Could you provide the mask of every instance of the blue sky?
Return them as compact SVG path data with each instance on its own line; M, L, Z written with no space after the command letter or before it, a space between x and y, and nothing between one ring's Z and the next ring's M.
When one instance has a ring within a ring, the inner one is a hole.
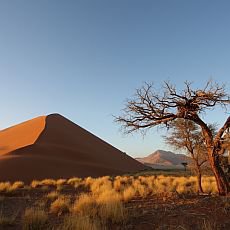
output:
M150 153L157 149L170 149L164 143L161 137L162 133L154 129L143 138L140 134L125 136L119 131L119 125L113 122L113 115L119 115L126 99L132 96L136 88L140 87L144 81L154 82L159 86L162 81L169 80L174 83L180 88L185 80L193 81L196 87L202 87L207 80L211 77L219 82L229 83L230 69L230 1L195 0L191 1L181 0L138 0L84 0L80 1L38 0L16 1L0 0L0 129L40 115L52 113L60 113L120 149L133 156L142 156ZM207 120L223 123L227 115L216 111L207 116Z

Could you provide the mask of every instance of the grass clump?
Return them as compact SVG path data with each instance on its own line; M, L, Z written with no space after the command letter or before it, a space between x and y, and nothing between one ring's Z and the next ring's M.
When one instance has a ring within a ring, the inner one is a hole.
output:
M61 225L58 229L59 230L102 230L106 229L106 228L102 226L100 220L97 218L90 218L89 216L73 215L67 215L64 219L63 223Z
M45 179L43 180L39 183L43 186L56 186L57 183L56 180L52 179Z
M133 186L128 186L130 187L125 188L123 192L123 200L127 202L128 201L134 198L136 194L135 188L134 190Z
M90 190L91 190L93 194L99 194L103 191L111 190L113 188L112 183L109 177L107 176L103 177L101 177L93 180L92 182L91 180L90 186Z
M24 215L22 219L22 226L23 230L41 230L45 229L45 227L48 221L48 216L46 212L44 210L36 208L27 208L25 211Z
M75 178L70 178L67 182L67 184L73 186L74 188L78 188L81 184L82 183L82 179L81 178L73 177Z
M60 194L56 191L51 191L53 192L48 193L46 196L47 199L51 201L53 201L57 199Z
M58 179L56 182L57 187L58 185L62 185L66 184L67 180L65 179Z
M51 203L50 208L50 213L60 215L65 214L63 213L68 213L70 209L70 198L68 196L60 195L55 201Z
M1 182L0 185L0 192L4 192L9 191L11 187L11 183L9 182Z
M87 194L83 194L77 199L76 200L73 206L72 211L79 216L87 216L93 218L91 219L98 218L102 221L100 222L105 224L109 222L114 223L120 223L124 221L125 219L126 213L121 201L121 197L119 193L118 193L114 190L105 190L105 191L95 195Z
M9 192L18 190L19 189L24 187L24 182L20 181L17 181L15 182L9 187L7 191Z
M107 190L103 192L96 198L97 203L99 207L99 215L102 221L105 222L111 221L113 223L120 223L124 221L125 219L125 211L123 205L121 201L121 196L114 190Z
M202 179L202 185L204 192L210 194L214 194L218 193L217 185L214 177L203 176Z
M76 199L72 209L73 212L78 214L84 216L84 215L94 217L97 215L97 208L98 210L97 204L95 199L96 198L91 195L87 194L81 194L78 199Z
M30 185L32 188L36 188L40 186L41 186L41 182L37 180L33 180Z
M16 190L24 187L24 183L21 181L17 181L12 184L9 182L1 182L0 185L0 192L9 192L16 191Z

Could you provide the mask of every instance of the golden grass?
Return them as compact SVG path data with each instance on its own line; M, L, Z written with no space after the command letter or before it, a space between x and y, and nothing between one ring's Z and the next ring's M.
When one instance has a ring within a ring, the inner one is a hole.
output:
M0 185L0 192L4 192L9 191L10 187L11 187L11 183L9 182L1 182Z
M41 181L35 180L33 180L30 185L32 188L36 188L41 185Z
M113 188L111 180L110 181L109 177L101 177L90 181L89 185L90 189L91 190L93 194L99 194L104 191L109 190L111 190Z
M67 183L67 180L65 179L58 179L56 182L57 187L59 185L63 185Z
M16 191L16 190L24 187L24 183L20 181L17 181L12 184L9 182L1 182L0 185L0 192L9 192Z
M40 186L55 186L57 185L57 181L53 179L45 179L41 181L35 180L33 180L30 185L31 185L32 188L36 188Z
M166 193L176 192L180 194L196 194L198 189L198 184L196 176L176 176L156 175L154 176L140 176L136 177L132 176L117 176L113 179L107 176L104 177L94 178L89 177L85 179L77 178L70 178L69 180L61 179L56 181L52 179L46 179L42 181L32 181L31 186L33 188L47 186L56 186L58 191L60 191L64 189L66 185L73 186L74 188L78 188L81 185L92 192L92 194L97 195L104 191L109 190L114 190L119 193L124 199L126 201L130 200L134 196L146 197L150 195ZM204 192L210 194L214 194L218 193L215 178L211 176L204 176L202 179L202 184ZM2 182L0 185L0 191L10 191L10 188L14 186L8 182ZM15 186L25 186L18 182L16 182L20 184Z
M81 178L73 177L75 178L70 178L67 182L67 184L73 186L74 188L78 188L81 184L82 180Z
M129 186L123 190L123 200L127 202L128 201L134 198L136 194L136 192L133 186Z
M56 186L57 185L57 181L53 179L45 179L43 180L39 183L43 186Z
M205 193L214 194L218 192L217 185L214 177L208 177L204 176L202 179L202 183L203 189Z
M114 190L105 190L105 191L98 195L98 197L96 197L97 204L99 205L99 215L103 222L105 222L109 220L113 223L119 223L124 221L125 219L125 211L123 205L121 201L121 197L119 193L118 193Z
M69 212L70 208L70 198L68 196L60 195L56 200L51 203L50 208L50 213L60 215L64 214Z
M166 199L179 194L197 194L197 178L193 176L173 176L159 175L143 176L116 176L115 178L107 177L93 178L89 177L84 179L79 178L61 179L56 180L50 179L46 179L41 181L33 180L29 187L22 182L18 181L13 183L7 182L0 183L0 189L2 200L0 200L3 204L6 193L23 188L23 190L31 188L31 189L39 187L40 191L44 191L44 195L42 200L38 200L34 204L36 208L32 208L26 209L22 221L23 229L45 229L48 219L48 212L43 211L48 208L51 215L63 215L60 220L63 220L59 229L69 229L90 230L105 229L112 224L116 224L120 226L124 224L128 218L128 214L127 210L124 206L123 202L128 202L134 199L138 199L156 195ZM210 194L214 194L218 192L214 177L204 176L202 182L204 192ZM60 194L60 190L71 187L76 188L81 187L82 193L71 204L70 196ZM6 225L12 223L12 219L5 216L0 213L0 226ZM230 206L229 199L223 203L223 211L227 212ZM202 226L205 229L209 229L209 222L204 222Z
M73 213L76 213L83 216L88 216L95 217L97 215L98 209L96 201L94 196L93 196L89 194L81 194L78 199L76 199L72 208Z
M121 195L113 189L111 190L102 190L99 193L97 189L95 194L84 194L80 195L78 199L76 199L72 208L72 212L80 216L88 216L94 218L98 216L102 223L105 223L109 221L113 223L119 223L124 221L125 219L125 210L122 203L121 199Z
M13 191L24 187L24 182L20 181L17 181L12 184L10 189L13 190Z
M58 229L59 230L102 230L106 229L106 228L102 226L99 219L97 218L91 218L88 216L71 215L67 215L64 219L63 223L62 224Z
M45 229L45 226L48 220L48 216L46 212L44 210L36 208L27 208L25 211L24 215L22 218L23 229L26 230L41 230Z
M59 195L60 195L58 191L53 191L49 193L46 195L46 197L48 200L53 201L57 199Z

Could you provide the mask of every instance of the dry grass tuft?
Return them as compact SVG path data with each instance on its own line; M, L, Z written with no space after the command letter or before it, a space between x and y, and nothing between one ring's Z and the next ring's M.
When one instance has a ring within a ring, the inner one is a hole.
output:
M121 201L121 196L114 190L106 190L100 194L96 199L97 203L99 206L99 215L103 222L111 221L113 223L119 223L124 222L125 218L125 211Z
M40 186L41 186L41 182L37 180L33 180L30 185L32 188L36 188Z
M205 175L202 179L202 185L204 192L210 194L214 194L218 193L217 185L214 177L206 177Z
M99 219L97 218L91 218L88 216L70 215L69 215L65 217L63 223L58 229L59 230L105 230L105 229L101 224Z
M73 213L75 213L82 216L88 216L93 218L98 217L99 217L102 223L106 223L109 221L113 223L120 223L124 221L126 216L124 215L126 214L123 206L121 201L121 197L119 193L118 193L113 189L112 190L108 190L100 191L99 195L97 190L97 193L92 195L88 194L82 194L75 202L72 209Z
M69 212L70 208L70 198L68 196L60 195L55 201L51 203L50 208L50 213L60 215L64 214Z
M45 179L43 180L39 183L43 186L56 186L57 184L56 180L52 179Z
M51 191L53 192L48 193L46 196L47 199L51 201L53 201L57 199L60 194L56 191Z
M84 215L94 217L96 216L98 211L96 210L98 209L97 204L95 198L91 195L85 194L81 194L78 199L76 199L72 209L73 212L78 214L84 216Z
M13 183L10 187L8 191L14 191L24 187L24 182L20 181L17 181Z
M90 190L91 190L93 194L99 194L104 191L110 190L114 187L112 187L112 183L110 179L108 178L110 177L102 177L95 179L92 181L91 180L89 187L90 185Z
M79 187L81 184L82 183L82 179L81 178L73 177L75 178L70 178L67 182L67 184L73 186L75 188Z
M56 182L56 184L57 186L66 184L67 182L67 180L65 179L58 179Z
M48 216L46 212L44 210L36 208L27 208L25 211L24 215L22 218L23 229L26 230L41 230L45 229L45 225L46 225L48 220Z
M133 186L128 186L130 187L125 188L123 192L123 200L127 202L128 201L134 198L136 194L135 188L134 190Z
M11 183L9 182L1 182L0 185L0 192L5 192L9 191L11 187Z

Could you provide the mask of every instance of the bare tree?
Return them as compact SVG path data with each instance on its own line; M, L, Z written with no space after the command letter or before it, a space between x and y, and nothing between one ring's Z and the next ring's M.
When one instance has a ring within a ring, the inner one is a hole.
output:
M221 128L217 131L216 135L213 135L212 131L206 123L205 123L200 115L204 112L217 106L221 106L225 108L230 105L230 97L226 90L225 85L220 85L212 80L208 81L203 89L192 89L191 83L185 81L185 87L183 91L178 91L175 86L165 81L162 89L158 92L154 89L152 84L147 83L141 88L137 90L134 99L128 100L123 114L115 119L118 122L120 122L128 133L139 130L145 130L152 127L160 125L164 125L168 126L171 122L179 118L192 121L201 127L207 150L208 159L216 180L218 189L220 195L227 195L230 191L228 179L220 165L220 154L222 154L222 149L221 138L230 126L230 115Z
M207 150L204 142L204 138L202 138L202 133L200 128L197 124L190 120L181 119L177 119L171 123L168 135L164 136L164 139L166 143L174 147L175 149L180 150L185 150L188 156L191 157L191 162L189 162L189 164L190 168L194 171L197 177L198 183L198 191L199 193L203 193L202 185L201 180L202 182L202 168L205 164L203 163L207 162Z

